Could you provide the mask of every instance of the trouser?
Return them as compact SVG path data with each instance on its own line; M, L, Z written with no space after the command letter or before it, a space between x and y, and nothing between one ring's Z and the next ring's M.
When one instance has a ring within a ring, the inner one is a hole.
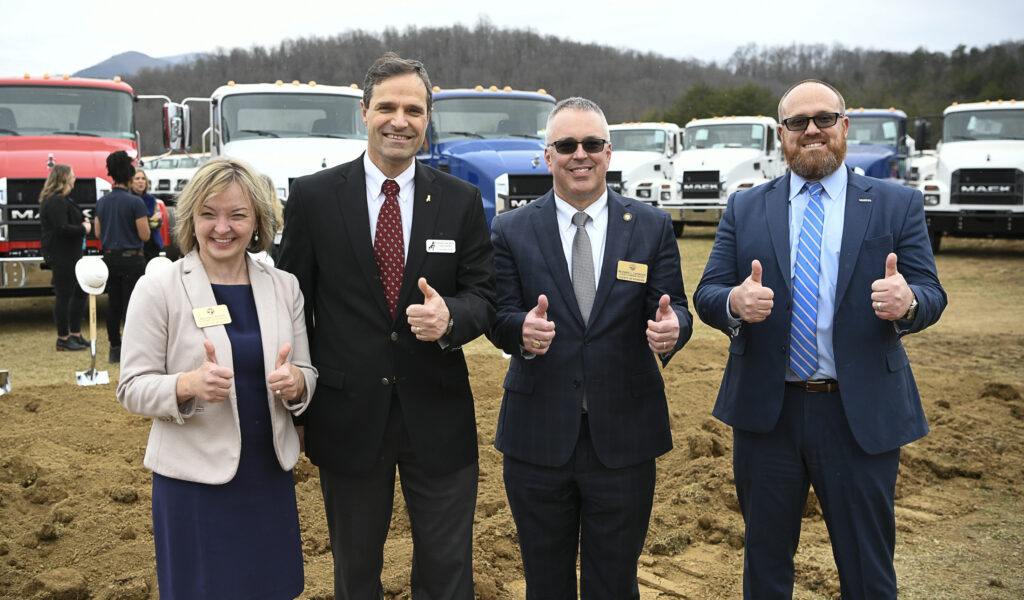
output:
M839 574L842 600L895 600L898 595L893 561L895 545L894 497L899 460L899 448L871 456L861 449L848 425L839 392L812 392L786 385L783 409L775 429L764 434L734 429L734 471L739 504L745 520L744 598L748 600L791 600L794 582L794 562L809 485L813 485L823 512Z
M413 600L471 600L474 596L472 573L472 530L479 470L477 461L451 473L437 475L426 470L412 448L403 420L397 396L393 396L380 459L370 473L356 475L332 472L323 468L319 471L334 561L334 600L375 600L383 598L381 579L384 546L392 516L395 472L397 467L409 517L413 540L411 583Z
M578 440L573 454L567 464L557 467L540 466L504 456L504 480L509 504L517 529L524 568L527 600L577 600L576 574L577 548L580 556L580 598L584 600L616 600L639 599L637 564L646 536L653 502L656 474L655 460L651 459L638 464L616 469L605 467L597 457L589 432L587 417L583 416Z
M121 324L125 319L128 305L133 290L138 279L145 273L145 259L142 255L127 256L111 254L102 256L109 272L106 287L108 298L108 309L106 323L108 338L111 348L121 347Z
M67 336L71 333L80 333L83 314L86 301L86 293L82 290L77 281L74 262L55 262L50 264L55 295L53 314L58 336L62 338Z

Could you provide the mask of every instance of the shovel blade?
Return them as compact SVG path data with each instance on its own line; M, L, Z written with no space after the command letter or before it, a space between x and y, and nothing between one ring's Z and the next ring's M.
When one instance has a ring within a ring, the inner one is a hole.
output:
M107 371L96 371L95 368L80 372L76 372L76 377L77 385L82 386L102 385L110 383L109 376Z

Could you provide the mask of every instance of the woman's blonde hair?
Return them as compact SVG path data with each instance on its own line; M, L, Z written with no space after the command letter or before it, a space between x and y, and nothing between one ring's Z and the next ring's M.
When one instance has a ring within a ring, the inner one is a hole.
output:
M262 173L261 178L267 188L272 204L272 210L275 220L275 232L282 230L284 224L283 207L277 195L273 180L270 176Z
M71 178L73 173L70 165L64 164L55 164L51 169L39 197L40 204L46 199L55 196L67 196L73 188Z
M176 209L177 219L175 227L175 237L182 252L186 254L197 248L197 240L195 234L195 219L207 199L225 190L233 183L238 183L245 195L249 198L254 210L255 224L253 237L246 249L250 252L258 252L268 250L273 243L274 235L274 224L273 209L267 188L257 173L245 162L229 158L217 158L209 161L197 170L179 196Z

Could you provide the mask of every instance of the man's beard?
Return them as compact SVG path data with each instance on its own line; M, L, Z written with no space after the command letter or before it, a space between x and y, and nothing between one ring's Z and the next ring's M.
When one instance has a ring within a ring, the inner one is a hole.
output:
M842 165L846 152L845 138L841 137L831 138L823 135L826 146L826 152L822 153L817 152L807 153L802 152L802 144L809 140L799 139L794 143L783 143L784 155L789 167L794 173L807 180L817 181L833 173Z

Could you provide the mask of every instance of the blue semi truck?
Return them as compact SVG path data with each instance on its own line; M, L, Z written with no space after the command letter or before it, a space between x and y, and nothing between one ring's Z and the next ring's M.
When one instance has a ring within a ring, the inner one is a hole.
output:
M846 163L862 174L907 185L912 178L912 170L909 162L915 151L913 138L908 135L908 118L904 111L893 108L884 109L872 108L847 109L846 115L851 119L847 139L847 150Z
M471 89L433 89L433 109L424 146L417 158L424 163L474 184L480 189L488 225L496 214L520 207L546 193L552 186L551 176L544 159L546 120L556 100L542 89L535 92L513 90L508 87L478 87ZM606 177L613 190L621 191L621 173L609 172Z

